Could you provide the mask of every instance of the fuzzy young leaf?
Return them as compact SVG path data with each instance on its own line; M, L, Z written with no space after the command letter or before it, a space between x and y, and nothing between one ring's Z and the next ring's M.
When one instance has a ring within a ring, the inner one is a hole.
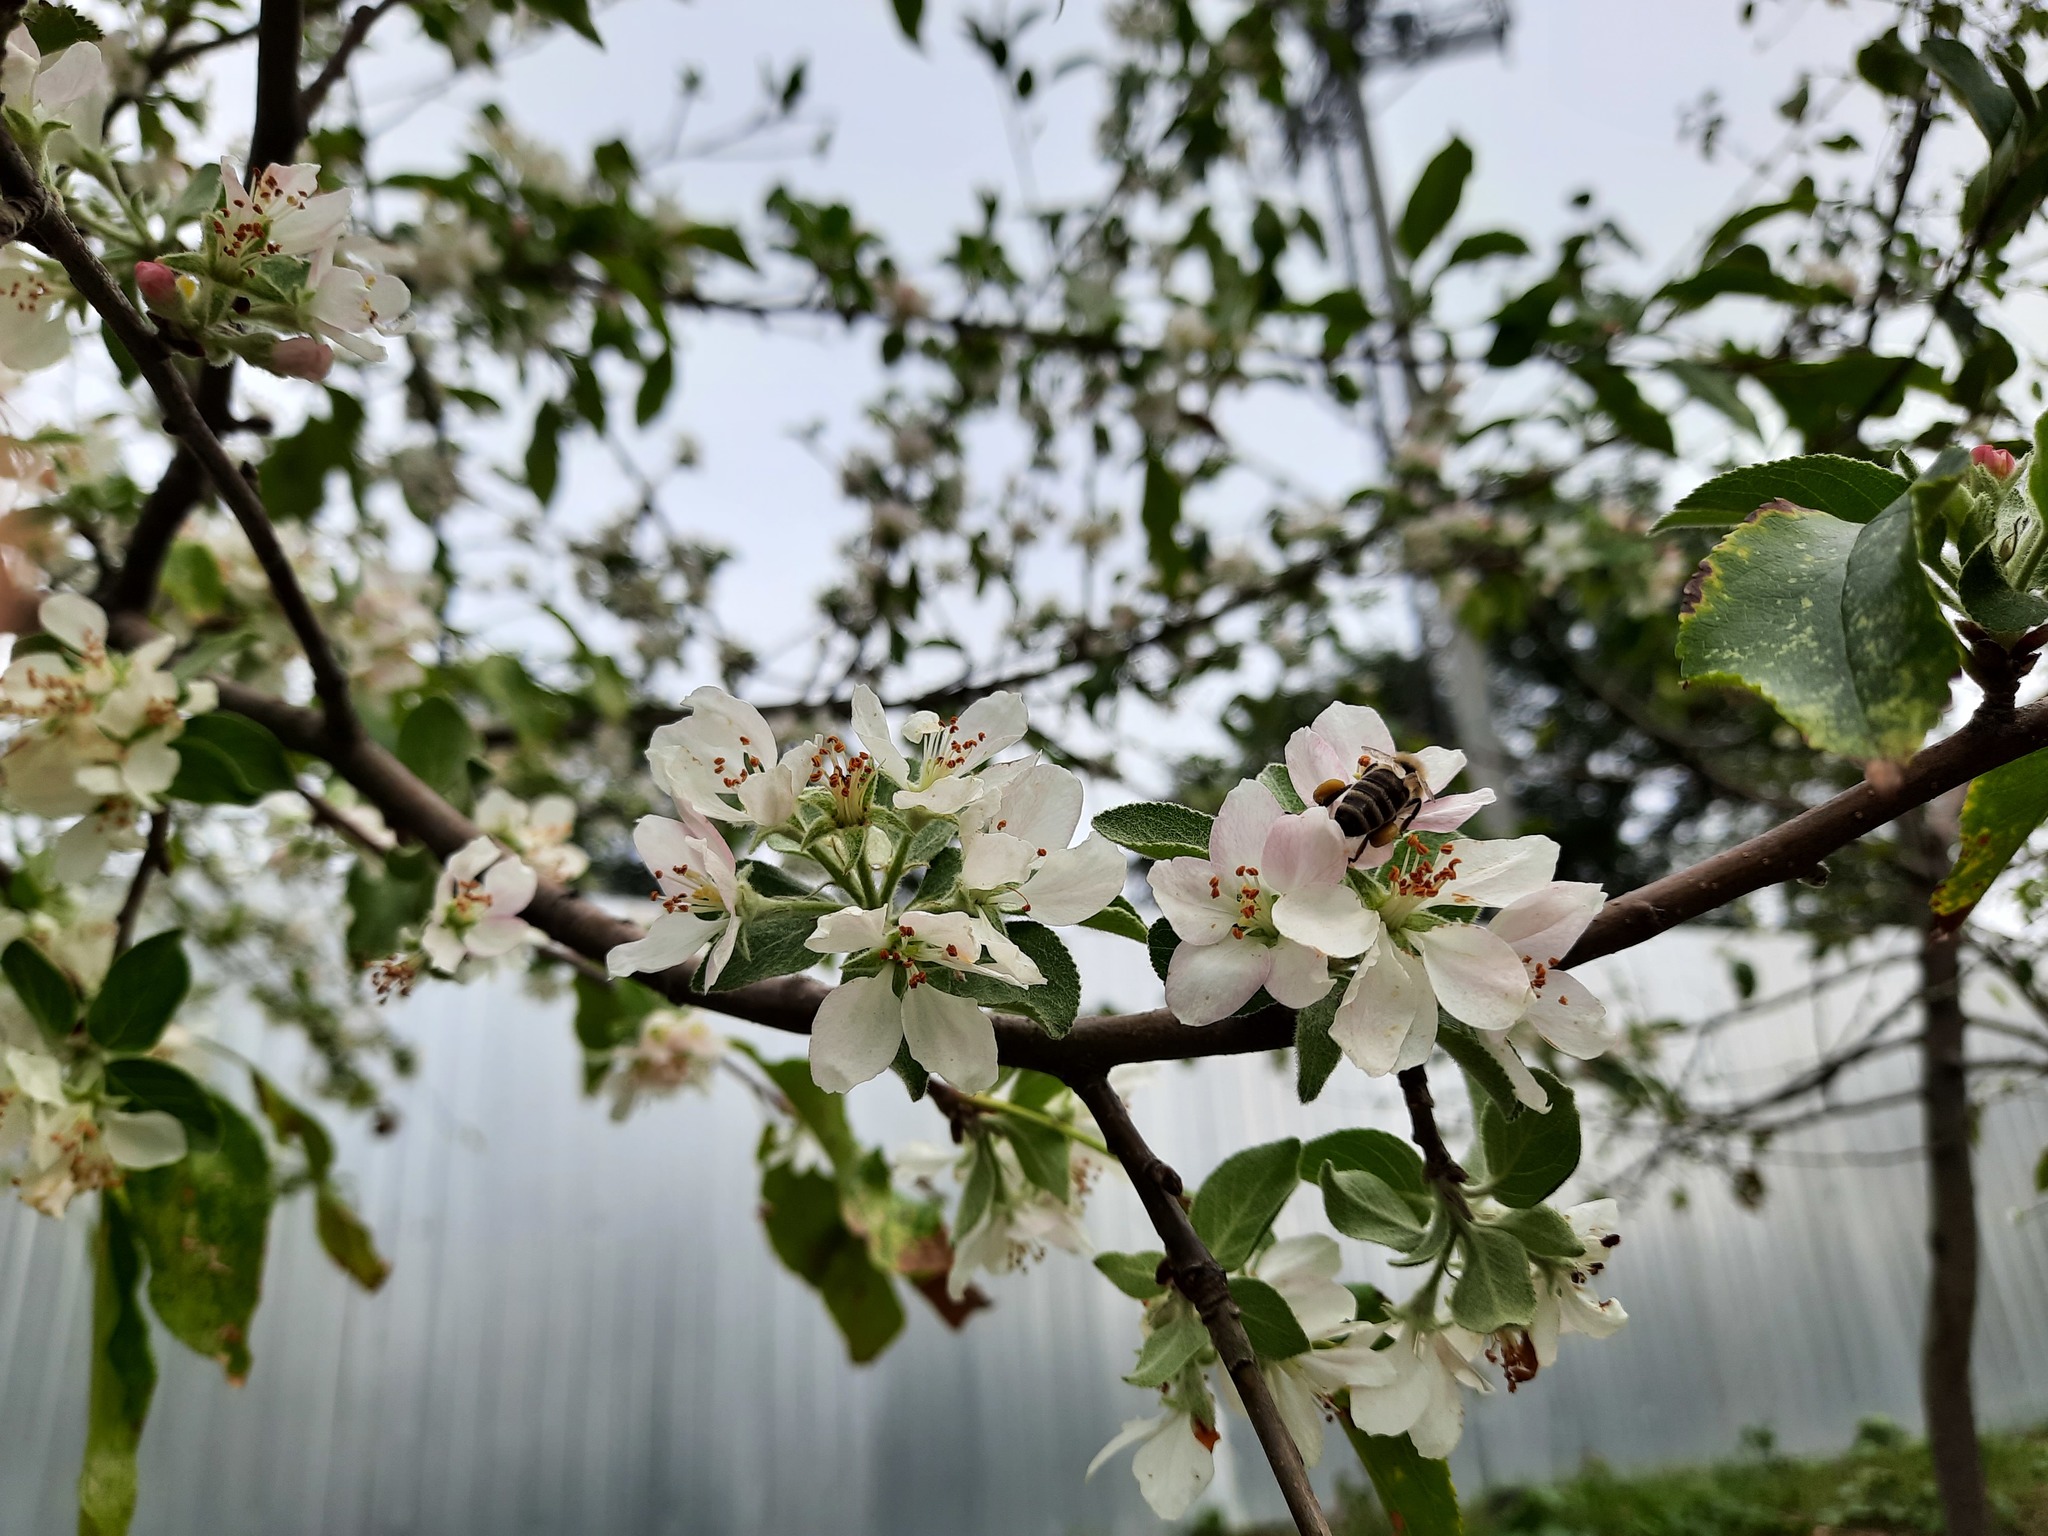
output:
M1586 1249L1564 1216L1549 1207L1540 1205L1522 1209L1508 1210L1492 1224L1514 1235L1530 1254L1540 1257L1559 1259L1578 1258Z
M1685 679L1734 684L1763 696L1816 747L1859 759L1904 758L1917 748L1946 705L1957 648L1919 564L1911 504L1904 497L1862 529L1821 512L1790 506L1767 507L1755 522L1736 527L1715 549L1697 606L1682 619L1677 652Z
M211 1150L219 1145L220 1123L212 1096L189 1074L168 1062L145 1056L113 1058L105 1064L104 1083L107 1093L131 1112L156 1111L173 1115L185 1129L189 1146L195 1150Z
M1539 1070L1533 1074L1549 1096L1549 1109L1540 1114L1528 1110L1510 1121L1496 1104L1488 1101L1480 1111L1480 1137L1493 1196L1504 1205L1520 1208L1534 1207L1554 1193L1577 1166L1581 1151L1581 1125L1571 1090L1550 1073Z
M78 997L69 977L27 939L15 939L0 954L0 969L47 1039L54 1043L66 1040L77 1023Z
M1407 1435L1383 1436L1364 1434L1351 1424L1348 1411L1339 1418L1352 1445L1394 1530L1405 1536L1463 1536L1464 1527L1447 1461L1422 1458Z
M1653 533L1683 527L1724 527L1738 523L1770 501L1783 499L1858 525L1870 522L1907 492L1910 483L1900 475L1867 461L1832 455L1811 455L1741 468L1713 478L1686 495L1653 527Z
M1258 781L1272 793L1283 811L1291 814L1303 811L1307 806L1295 789L1285 765L1280 763L1268 763L1257 776Z
M1033 1017L1054 1039L1066 1035L1072 1027L1080 1005L1080 976L1071 954L1050 927L1013 917L1005 923L1009 937L1036 963L1045 979L1041 986L1021 987L994 977L962 974L953 982L959 993L989 1008Z
M1147 924L1127 898L1119 895L1111 904L1092 916L1082 920L1079 926L1146 943L1149 932Z
M1163 917L1154 921L1148 932L1147 940L1149 961L1156 974L1162 982L1166 979L1173 955L1181 942L1168 920Z
M1123 1377L1126 1382L1139 1387L1157 1387L1173 1379L1209 1345L1209 1337L1201 1321L1191 1317L1184 1317L1147 1335L1132 1372Z
M1213 818L1186 807L1170 803L1140 802L1108 809L1094 817L1093 829L1114 843L1154 860L1186 856L1207 857Z
M154 1046L189 991L191 977L179 930L169 930L139 942L116 958L86 1012L85 1027L91 1040L111 1052L145 1052Z
M110 1195L102 1201L102 1216L93 1241L95 1269L92 1311L92 1352L85 1448L78 1486L79 1536L125 1536L133 1516L137 1494L136 1454L157 1378L148 1325L138 1294L143 1265L135 1233L118 1197Z
M1331 1163L1338 1172L1363 1171L1373 1174L1393 1190L1404 1195L1426 1196L1427 1187L1422 1157L1409 1143L1392 1133L1370 1128L1353 1128L1330 1133L1303 1144L1298 1168L1303 1181L1317 1182L1324 1163Z
M1408 1201L1375 1174L1362 1170L1339 1171L1325 1161L1318 1180L1323 1195L1327 1220L1343 1235L1385 1246L1400 1252L1410 1251L1422 1241L1425 1228Z
M1334 986L1320 1000L1297 1012L1295 1038L1297 1092L1300 1102L1306 1104L1317 1098L1342 1058L1342 1051L1329 1033L1343 993L1342 987Z
M1961 815L1959 849L1955 867L1930 898L1933 911L1947 918L1969 912L2048 816L2048 749L2015 760L1977 778L1968 788Z
M1513 1084L1504 1070L1469 1027L1451 1019L1440 1010L1438 1043L1459 1066L1473 1091L1471 1096L1475 1105L1485 1101L1511 1121L1526 1112L1515 1094Z
M1164 1293L1166 1288L1156 1277L1165 1254L1159 1251L1107 1252L1096 1254L1093 1265L1124 1294L1138 1300L1147 1300Z
M1482 1225L1468 1228L1461 1241L1463 1270L1452 1292L1450 1305L1453 1322L1474 1332L1488 1333L1505 1326L1528 1323L1534 1316L1536 1297L1527 1254L1520 1241L1511 1232Z
M1239 1309L1242 1323L1255 1352L1263 1359L1277 1361L1308 1353L1311 1343L1284 1297L1268 1283L1249 1276L1237 1276L1228 1281L1230 1294Z
M808 971L820 963L820 955L806 946L821 916L834 909L830 903L808 902L757 906L746 913L734 951L711 991L723 992L758 981ZM701 977L693 977L692 987L701 985Z
M149 1297L158 1318L175 1337L199 1354L221 1362L231 1382L244 1381L250 1368L249 1328L259 1297L274 1192L269 1157L254 1126L232 1105L216 1097L214 1108L222 1129L217 1149L193 1152L174 1165L129 1174L126 1187L135 1224L150 1263Z
M1300 1142L1291 1138L1246 1149L1224 1160L1211 1174L1193 1199L1191 1221L1220 1266L1227 1270L1241 1268L1297 1186Z

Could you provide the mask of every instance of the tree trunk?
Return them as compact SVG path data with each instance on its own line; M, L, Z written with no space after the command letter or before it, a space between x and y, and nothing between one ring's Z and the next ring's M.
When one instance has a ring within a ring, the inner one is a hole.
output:
M1991 1528L1973 1402L1971 1364L1979 1256L1965 1058L1965 1016L1960 995L1959 944L1957 934L1940 932L1930 921L1920 954L1923 991L1922 1095L1927 1151L1931 1269L1927 1320L1923 1346L1922 1393L1930 1450L1948 1536L1989 1536Z

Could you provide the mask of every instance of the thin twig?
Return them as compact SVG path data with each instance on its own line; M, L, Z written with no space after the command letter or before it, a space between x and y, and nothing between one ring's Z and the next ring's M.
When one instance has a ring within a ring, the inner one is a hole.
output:
M1251 1421L1298 1531L1304 1536L1330 1536L1330 1528L1312 1488L1301 1452L1286 1428L1230 1294L1226 1276L1195 1229L1179 1198L1183 1187L1177 1174L1153 1153L1131 1119L1121 1098L1102 1076L1074 1081L1071 1086L1096 1119L1108 1146L1123 1165L1164 1245L1171 1282L1196 1308Z
M151 814L142 856L116 919L115 954L125 953L131 946L134 930L153 874L159 871L169 874L167 845L172 813L166 808Z
M343 79L353 54L364 43L377 20L407 0L378 0L378 3L359 6L351 15L333 52L315 77L297 97L297 116L301 135L317 114L333 87Z

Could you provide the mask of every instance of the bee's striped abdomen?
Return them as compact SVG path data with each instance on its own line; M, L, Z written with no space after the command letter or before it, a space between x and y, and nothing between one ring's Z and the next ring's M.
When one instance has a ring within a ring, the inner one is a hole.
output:
M1348 839L1373 837L1398 819L1416 797L1408 776L1394 765L1376 764L1338 796L1330 808L1333 821Z

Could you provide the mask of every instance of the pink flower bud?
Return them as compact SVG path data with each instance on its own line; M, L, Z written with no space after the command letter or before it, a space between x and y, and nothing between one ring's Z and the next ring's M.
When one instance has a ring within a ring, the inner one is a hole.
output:
M324 380L331 370L334 360L334 351L328 345L311 337L299 336L279 341L272 349L265 366L271 371L282 376L315 381Z
M144 299L153 308L176 309L181 301L176 272L164 265L155 261L143 260L135 263L134 272L137 286Z
M2016 459L2011 453L1990 444L1981 444L1971 449L1970 458L1972 463L1984 469L1997 479L2003 481L2010 478L2016 470Z

